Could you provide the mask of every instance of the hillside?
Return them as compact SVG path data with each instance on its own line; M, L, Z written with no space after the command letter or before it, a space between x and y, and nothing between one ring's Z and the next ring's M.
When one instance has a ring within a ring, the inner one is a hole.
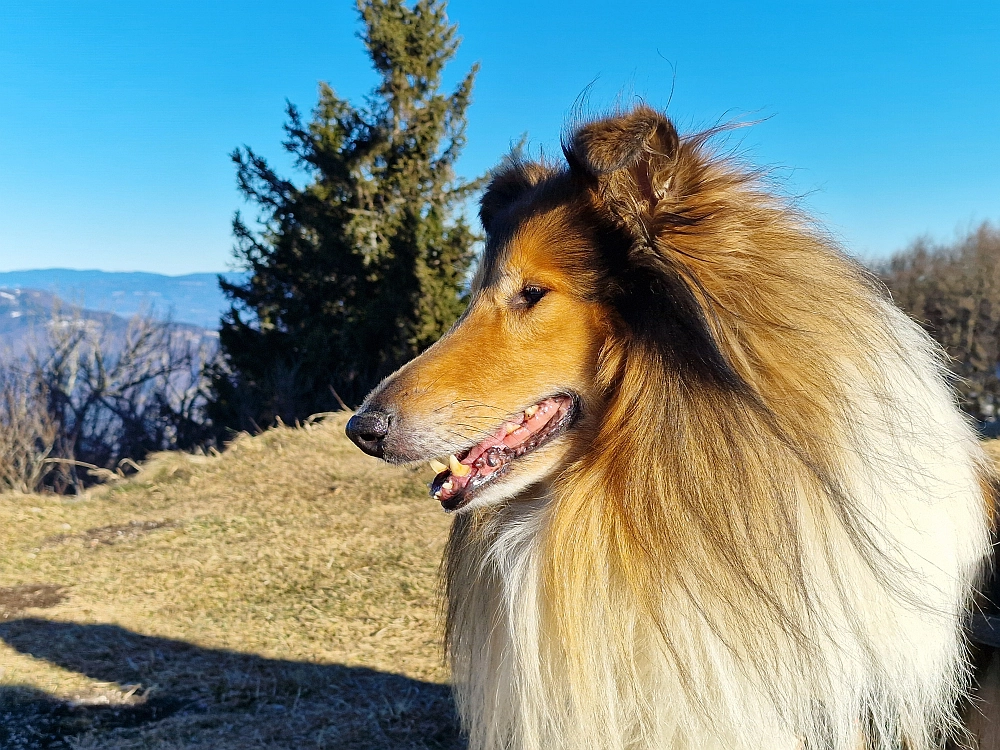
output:
M425 492L430 470L391 468L358 452L343 436L344 415L300 429L277 428L255 437L241 436L223 455L207 457L165 454L154 457L135 478L91 491L81 498L0 495L0 725L0 748L74 747L78 750L300 748L461 748L440 653L436 571L450 521Z
M122 339L129 326L129 319L106 311L83 308L66 302L48 291L28 288L0 288L0 353L19 356L31 348L44 347L49 329L53 326L76 326L89 328L93 334L101 334L109 344ZM195 325L177 322L172 324L173 329L193 341L218 339L218 333Z
M212 330L218 329L220 315L230 307L218 286L217 274L203 273L174 276L140 272L108 272L92 270L41 269L0 273L0 290L35 289L54 294L69 303L92 310L114 313L126 318L139 313L170 317L175 322L191 324ZM227 273L227 278L242 279L245 274Z

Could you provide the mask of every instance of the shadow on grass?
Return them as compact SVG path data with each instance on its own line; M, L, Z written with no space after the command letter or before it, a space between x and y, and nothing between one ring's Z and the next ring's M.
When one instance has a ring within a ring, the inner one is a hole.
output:
M187 642L144 636L113 625L88 625L24 618L0 623L0 638L17 651L99 680L133 689L140 702L122 705L82 705L59 700L29 687L0 687L0 747L15 750L70 747L69 738L79 747L132 747L134 740L153 748L159 740L171 747L237 747L246 742L268 748L383 748L451 750L463 749L449 687L367 669L270 659L236 652L201 648Z

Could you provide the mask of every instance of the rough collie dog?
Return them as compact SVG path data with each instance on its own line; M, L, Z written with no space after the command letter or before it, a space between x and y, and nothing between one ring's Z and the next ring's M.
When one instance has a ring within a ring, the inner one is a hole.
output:
M654 109L642 108L580 127L566 140L564 166L509 159L495 174L480 204L487 240L467 311L442 340L377 386L348 424L348 434L364 451L395 463L440 459L431 492L455 517L446 555L447 641L458 707L473 750L780 749L937 748L956 732L956 705L969 680L962 620L989 546L986 461L949 391L940 353L926 335L891 303L882 287L791 207L765 190L757 176L710 152L707 136L679 137L670 121Z

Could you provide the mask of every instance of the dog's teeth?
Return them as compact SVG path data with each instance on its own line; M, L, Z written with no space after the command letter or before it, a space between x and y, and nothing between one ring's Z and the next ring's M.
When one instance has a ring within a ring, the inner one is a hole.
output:
M524 413L529 419L533 416L538 412L539 408L536 404L525 409Z
M471 467L460 463L454 454L449 456L449 465L448 467L451 471L453 475L461 477L467 476L471 471Z
M441 462L436 460L431 460L429 463L430 468L437 474L447 470L448 466Z
M454 485L450 479L449 479L443 483L440 489L438 495L442 491L447 491L452 489Z
M516 423L510 422L506 422L504 426L504 430L506 435L510 435L520 427L520 425Z

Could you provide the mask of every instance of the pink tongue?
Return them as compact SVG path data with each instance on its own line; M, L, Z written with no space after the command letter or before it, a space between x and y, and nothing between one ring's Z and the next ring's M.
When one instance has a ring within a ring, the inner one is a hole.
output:
M527 417L522 413L517 419L506 422L499 427L496 432L472 448L466 457L461 460L462 464L472 466L488 451L499 446L508 449L516 449L527 441L558 415L562 401L551 398L538 403L532 417ZM480 467L474 467L470 473L464 476L449 475L448 480L451 484L450 490L441 490L437 496L444 501L454 496L463 490L473 478L488 476L501 467L500 463L494 467L484 459ZM518 426L508 434L507 425Z
M501 445L511 448L516 448L528 440L532 434L541 429L552 417L554 412L559 407L559 401L549 398L537 404L537 410L532 417L525 418L522 413L521 417L522 421L517 429L507 435L506 424L518 424L514 422L502 424L494 434L472 448L467 456L462 459L462 463L468 465L474 464L476 460L491 448ZM483 473L491 473L489 470Z
M484 453L491 448L504 444L504 439L506 435L505 425L501 425L497 432L472 448L467 456L462 459L461 463L471 465Z

